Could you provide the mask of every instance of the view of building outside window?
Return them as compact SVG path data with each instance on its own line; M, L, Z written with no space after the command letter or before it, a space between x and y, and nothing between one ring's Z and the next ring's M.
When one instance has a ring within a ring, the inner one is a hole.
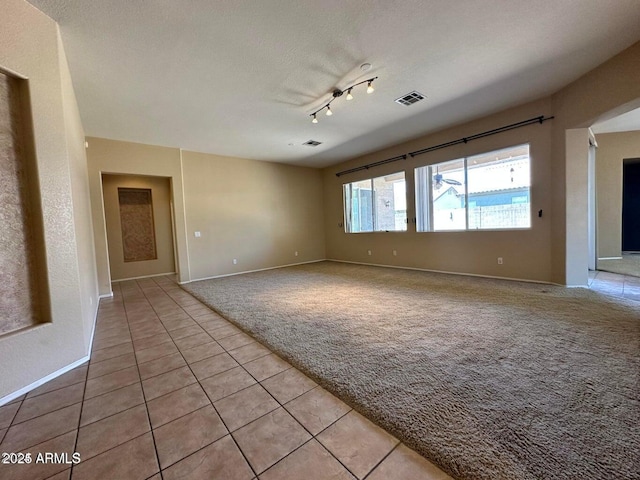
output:
M527 144L424 167L416 168L416 191L417 231L444 231L490 229L513 229L530 227L530 169L529 146Z
M525 144L423 167L415 168L416 194L416 228L418 232L493 229L516 229L531 227L530 190L531 183L529 145ZM407 231L406 185L404 171L392 174L350 183L343 185L345 212L345 232L350 233L381 231Z
M460 159L436 165L431 167L432 208L433 212L432 227L432 231L455 230L462 230L466 229L466 211L465 199L466 187L464 167L464 159Z
M354 233L378 231L402 231L407 229L406 212L406 188L404 171L393 174L351 183L343 185L345 206L345 232Z
M467 172L469 221L468 229L476 229L528 228L531 224L530 213L530 169L529 148L528 144L520 146L470 157L467 160Z

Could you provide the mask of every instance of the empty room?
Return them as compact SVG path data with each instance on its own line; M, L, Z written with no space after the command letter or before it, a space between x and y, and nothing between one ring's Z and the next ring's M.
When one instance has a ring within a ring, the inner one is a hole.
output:
M333 1L142 1L1 0L0 33L0 479L433 480L640 479L640 8L637 0Z

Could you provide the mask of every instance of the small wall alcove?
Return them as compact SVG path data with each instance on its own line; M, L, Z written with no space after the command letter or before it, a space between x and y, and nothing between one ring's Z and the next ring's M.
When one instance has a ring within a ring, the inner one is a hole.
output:
M31 117L28 81L4 72L0 68L0 335L49 321L50 315L42 216Z

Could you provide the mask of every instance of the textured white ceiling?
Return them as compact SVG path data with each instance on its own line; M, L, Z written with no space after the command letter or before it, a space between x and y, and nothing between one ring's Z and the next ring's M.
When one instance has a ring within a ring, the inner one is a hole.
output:
M552 93L640 39L640 10L638 0L258 0L29 0L60 24L86 135L183 148L201 152L321 167L369 152L472 118L478 117ZM367 95L362 88L354 92L355 100L336 99L332 118L321 115L319 124L311 124L308 115L328 100L332 90L378 74L375 94ZM426 95L427 99L408 108L394 103L394 99L413 90ZM305 147L300 144L311 139L323 142L318 148ZM366 74L358 68L364 61L374 65Z

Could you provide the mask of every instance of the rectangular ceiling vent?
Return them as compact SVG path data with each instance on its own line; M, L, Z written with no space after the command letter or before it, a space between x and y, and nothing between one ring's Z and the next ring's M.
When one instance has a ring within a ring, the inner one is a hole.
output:
M320 146L322 142L314 141L315 140L310 140L306 142L301 145L315 147Z
M425 97L417 91L413 91L401 97L396 99L395 102L402 105L409 106L415 103L424 99Z

